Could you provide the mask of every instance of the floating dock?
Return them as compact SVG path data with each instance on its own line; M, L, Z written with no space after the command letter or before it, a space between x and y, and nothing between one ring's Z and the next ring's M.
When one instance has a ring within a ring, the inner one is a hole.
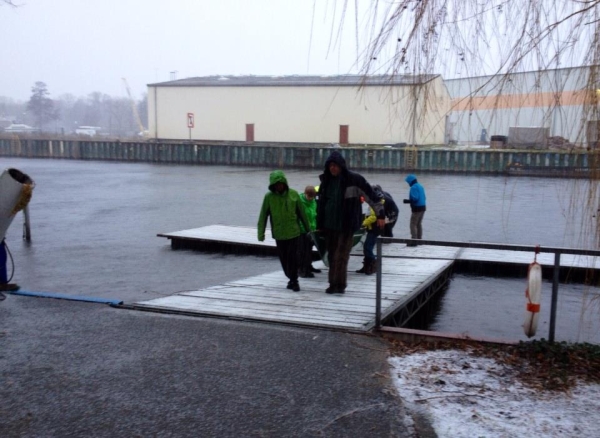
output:
M281 270L275 272L239 280L201 290L185 291L166 297L135 303L134 307L138 309L247 320L251 320L361 332L368 332L375 327L375 305L376 277L355 273L362 263L362 252L360 244L354 247L350 260L346 293L331 295L325 293L328 283L327 269L320 261L316 265L324 270L313 278L300 279L301 292L292 292L286 288L287 279ZM393 243L382 246L382 321L401 327L443 287L457 265L482 264L504 269L525 269L534 260L533 252L444 247L424 244L414 247ZM276 253L275 243L267 229L265 242L258 242L255 228L214 225L200 228L157 235L170 239L172 248L189 248L214 250L220 247L229 252ZM600 269L600 262L596 257L563 255L560 266L568 272L595 270ZM549 270L554 264L553 254L537 254L537 261Z
M265 234L265 239L262 243L258 241L256 228L218 225L212 225L205 227L158 234L157 237L164 237L170 240L172 249L193 249L207 251L214 251L228 253L236 253L274 255L278 254L275 241L271 236L270 229Z
M301 292L294 292L286 288L288 280L281 270L275 272L243 279L200 290L180 292L174 295L136 303L134 307L141 309L248 320L256 320L279 323L360 332L369 332L375 326L375 275L369 276L353 272L361 265L361 258L352 257L349 264L348 285L345 294L326 294L325 290L328 286L328 273L322 262L314 263L324 271L316 274L314 278L299 278ZM383 273L385 279L382 290L382 310L384 319L424 294L440 283L440 278L448 275L453 261L440 259L436 260L394 259L384 264Z

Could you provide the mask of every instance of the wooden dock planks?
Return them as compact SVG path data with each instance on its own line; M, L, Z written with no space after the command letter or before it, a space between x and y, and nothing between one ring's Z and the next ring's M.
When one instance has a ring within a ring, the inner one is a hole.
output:
M296 293L286 289L287 279L281 271L243 279L201 290L180 292L174 295L136 303L134 307L149 309L186 312L201 315L253 320L365 332L373 328L375 321L375 276L353 273L359 267L360 259L352 258L350 263L346 293L330 295L324 292L328 285L326 268L322 265L323 271L314 278L300 279L301 291ZM448 268L452 262L448 260L430 260L425 262L408 259L391 259L385 262L383 272L385 278L382 289L382 314L389 314L419 293L421 286L436 278L439 272Z
M264 243L257 240L257 232L256 228L219 225L211 225L203 227L167 233L163 233L156 235L159 237L165 237L169 239L199 240L208 241L215 241L233 243L244 245L267 246L275 246L275 242L271 235L270 230L267 230Z

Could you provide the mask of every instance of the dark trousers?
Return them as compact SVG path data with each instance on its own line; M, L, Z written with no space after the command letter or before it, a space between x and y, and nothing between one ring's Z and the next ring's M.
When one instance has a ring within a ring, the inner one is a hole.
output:
M306 275L311 272L312 260L312 250L313 242L311 237L309 233L306 233L299 236L299 271L300 275Z
M392 222L386 223L384 229L383 237L388 237L392 238L393 236L393 229L396 224L396 220Z
M300 237L296 237L288 240L276 240L276 245L278 249L279 257L284 273L291 282L298 282L298 246Z
M410 230L412 239L422 239L423 230L422 229L422 223L425 211L418 212L412 212L410 222Z
M353 241L353 233L340 231L328 231L326 235L326 247L328 252L329 270L329 282L331 287L343 291L347 285L347 273L348 263Z
M363 247L363 253L366 261L372 261L376 260L376 256L373 251L379 234L379 229L375 228L368 231L366 237Z

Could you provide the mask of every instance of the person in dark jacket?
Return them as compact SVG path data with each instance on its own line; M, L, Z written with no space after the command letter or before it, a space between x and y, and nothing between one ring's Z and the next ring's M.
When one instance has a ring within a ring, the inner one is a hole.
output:
M385 227L383 233L383 237L393 237L393 229L396 224L399 213L399 209L392 196L388 192L384 191L380 185L374 185L373 187L376 193L382 197L384 201L384 207L386 219Z
M298 279L298 258L299 240L301 233L300 222L306 230L310 230L310 225L305 214L299 195L295 190L289 188L286 177L282 171L278 170L270 174L269 192L265 194L258 221L257 231L259 241L264 241L267 218L270 219L272 237L276 242L280 260L284 273L289 280L286 288L296 291L300 291Z
M362 215L361 196L373 209L377 218L377 226L383 230L385 223L385 214L383 205L365 178L359 174L348 170L344 157L337 151L333 151L325 162L324 173L320 175L319 199L317 203L317 230L323 233L328 254L329 268L329 286L326 290L327 294L344 293L347 285L347 274L348 262L353 240L353 234L362 227Z
M410 174L404 179L410 187L408 199L404 199L403 202L410 204L412 213L411 215L410 224L411 239L422 239L422 222L426 209L426 197L424 188L417 180L416 176L414 174ZM406 246L416 246L416 243L410 243Z

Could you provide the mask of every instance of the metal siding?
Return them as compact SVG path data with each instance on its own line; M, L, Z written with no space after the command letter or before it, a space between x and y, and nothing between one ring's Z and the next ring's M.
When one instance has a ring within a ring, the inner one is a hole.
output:
M158 138L187 139L190 135L183 116L189 112L195 113L196 128L192 129L192 138L208 140L245 141L244 137L246 121L250 118L260 127L261 141L330 143L337 142L339 125L352 125L351 142L361 144L392 144L409 140L411 127L407 115L412 110L409 99L404 94L409 87L400 87L395 91L379 86L369 86L359 91L353 87L241 87L236 88L220 87L156 87ZM449 96L439 77L428 85L433 100L423 125L427 134L423 141L439 144L443 142L444 118L449 106ZM149 116L152 121L154 98L149 103Z

